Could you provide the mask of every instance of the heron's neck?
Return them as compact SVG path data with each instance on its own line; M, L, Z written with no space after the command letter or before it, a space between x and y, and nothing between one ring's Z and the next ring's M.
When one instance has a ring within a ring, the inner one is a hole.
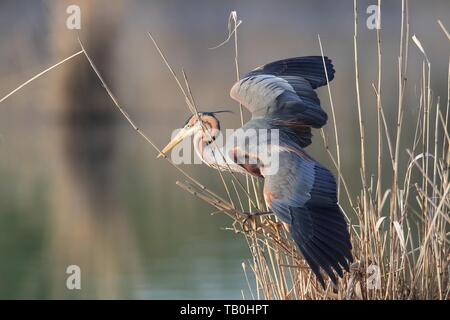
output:
M197 154L202 161L209 166L217 168L221 170L226 170L230 167L234 167L235 163L229 159L225 148L219 146L217 142L215 141L215 137L205 136L206 133L200 132L194 137L194 148Z

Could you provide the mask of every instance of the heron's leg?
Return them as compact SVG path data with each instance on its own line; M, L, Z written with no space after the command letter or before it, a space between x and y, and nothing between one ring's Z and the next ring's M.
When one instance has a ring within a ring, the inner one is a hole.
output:
M241 212L245 215L247 215L247 216L244 220L242 224L245 227L247 224L249 219L259 216L262 216L274 214L275 213L271 211L267 211L265 212Z

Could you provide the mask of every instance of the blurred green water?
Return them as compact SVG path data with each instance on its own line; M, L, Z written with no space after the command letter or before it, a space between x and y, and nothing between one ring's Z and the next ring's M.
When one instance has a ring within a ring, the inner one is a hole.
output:
M158 186L150 179L158 179L159 172L133 166L128 167L123 174L123 192L116 203L124 203L122 210L113 214L121 215L120 224L128 225L127 235L114 233L113 241L121 242L125 238L132 238L127 243L135 247L122 248L114 246L106 259L97 261L98 267L94 272L83 272L92 268L93 258L86 258L84 253L89 254L92 244L80 241L76 251L81 251L79 262L68 259L55 263L55 240L58 244L58 250L65 250L65 239L58 239L58 226L54 221L50 201L52 195L51 178L47 176L33 177L24 192L14 182L19 180L20 170L14 173L2 166L0 172L0 202L2 206L0 217L1 232L0 237L0 298L101 298L109 295L100 288L97 283L106 281L101 269L108 270L112 259L117 265L111 279L118 288L113 298L242 298L240 289L246 289L241 264L248 256L244 241L221 227L229 226L230 220L219 215L209 215L214 209L189 196L185 196L182 190L171 190L177 188L172 180ZM82 272L82 289L73 291L65 290L65 267L71 264L79 264ZM94 232L120 232L120 227L113 224L106 229L98 228ZM109 219L108 212L92 212L88 214L102 216L101 220ZM73 217L64 221L62 229L74 224ZM159 200L154 198L154 193L160 194ZM84 230L71 230L83 234ZM128 254L133 251L132 259Z

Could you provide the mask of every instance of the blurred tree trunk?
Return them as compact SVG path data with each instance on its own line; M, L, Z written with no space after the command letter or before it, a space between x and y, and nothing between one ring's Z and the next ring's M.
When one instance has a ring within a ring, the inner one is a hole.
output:
M55 134L51 136L55 146L53 157L54 161L54 207L53 220L55 231L53 235L54 281L53 296L59 297L73 294L65 288L66 266L73 264L80 266L82 277L82 290L73 292L74 296L113 298L120 296L122 289L118 277L124 268L133 268L136 264L136 258L132 236L129 231L126 218L123 214L121 198L118 192L117 156L118 132L118 114L84 56L80 55L62 68L58 73L57 87L51 90L57 93L50 98L49 105L59 124ZM79 50L77 35L82 40L86 48L107 81L113 88L114 58L116 36L120 27L123 6L120 2L81 0L83 1L51 1L50 30L49 43L55 60L69 55ZM67 30L66 25L66 7L73 4L78 5L81 9L81 30Z

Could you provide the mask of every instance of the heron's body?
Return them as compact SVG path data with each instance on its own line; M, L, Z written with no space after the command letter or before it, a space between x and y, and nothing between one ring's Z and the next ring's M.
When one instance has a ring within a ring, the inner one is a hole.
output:
M232 87L230 94L252 113L252 119L232 136L226 139L241 139L240 135L251 132L250 136L264 130L268 131L277 130L278 139L272 140L270 134L256 140L249 139L238 145L228 144L223 147L214 142L220 132L220 123L212 112L199 113L190 118L182 131L162 152L165 153L186 136L194 135L194 146L198 155L207 165L222 170L231 170L264 178L264 198L267 205L289 229L302 254L323 286L324 281L319 269L323 269L333 282L337 283L335 273L342 277L344 269L348 271L352 259L350 238L343 215L337 204L335 180L331 172L308 155L303 149L311 143L311 128L320 128L326 124L327 114L323 110L314 89L327 83L327 78L331 81L334 76L334 70L330 59L314 56L287 59L274 62L256 69L246 75ZM257 150L262 147L270 149L272 155L277 155L278 165L276 172L270 171L268 160L258 154Z

